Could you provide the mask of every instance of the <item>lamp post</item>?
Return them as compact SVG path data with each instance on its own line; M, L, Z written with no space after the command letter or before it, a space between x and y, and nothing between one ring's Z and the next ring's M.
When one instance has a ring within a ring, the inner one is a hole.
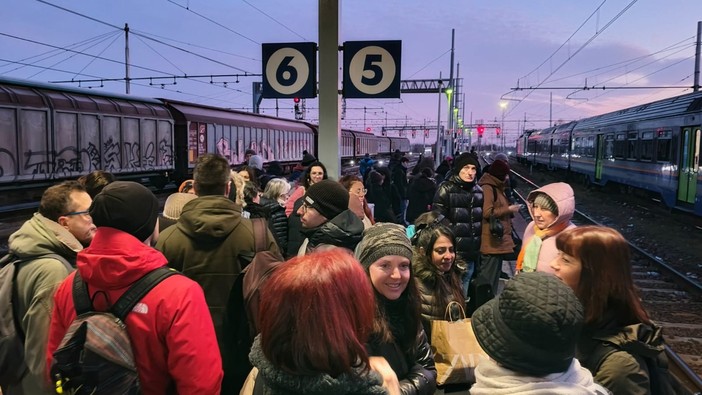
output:
M453 87L449 86L445 91L447 97L448 103L448 116L447 125L449 136L448 140L446 145L447 155L452 155L452 151L453 133L454 124L453 119L454 115L452 98L453 92Z
M499 104L502 110L501 117L501 122L500 129L502 134L501 139L502 152L503 151L505 151L505 138L506 132L504 126L505 111L508 105L508 102L503 100ZM497 142L500 143L500 141Z

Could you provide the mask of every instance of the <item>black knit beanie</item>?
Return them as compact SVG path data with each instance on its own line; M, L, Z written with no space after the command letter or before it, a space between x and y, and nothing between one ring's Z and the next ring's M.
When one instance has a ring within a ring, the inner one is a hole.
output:
M471 164L475 166L478 172L480 172L481 167L479 163L477 158L469 153L463 153L456 157L453 163L453 170L454 174L459 174L460 170L467 165Z
M411 243L406 234L405 228L401 225L389 223L377 223L364 231L362 240L357 246L355 250L355 256L366 269L373 263L384 256L396 255L405 257L411 260L413 255Z
M320 214L329 220L331 220L342 212L348 209L349 203L349 193L342 185L335 181L327 179L311 185L306 191L304 199L305 204L316 209Z
M116 181L107 185L94 199L89 209L93 222L98 227L112 227L131 234L141 241L145 240L154 232L159 208L157 199L149 189L138 183L129 181Z

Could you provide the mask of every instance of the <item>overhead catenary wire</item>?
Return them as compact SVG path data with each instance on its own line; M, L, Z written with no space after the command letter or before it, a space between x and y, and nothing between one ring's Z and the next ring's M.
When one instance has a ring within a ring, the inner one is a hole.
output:
M286 25L276 19L270 15L255 6L248 1L246 0L242 0L243 2L270 19L290 32L301 38L302 40L309 41L309 40L304 37L293 30Z
M230 68L243 72L247 72L246 70L233 66L230 64L216 60L206 56L165 42L136 31L131 31L131 33L172 48L198 57L205 60ZM49 2L45 0L36 0L42 3L59 9L66 12L91 20L104 25L112 27L123 32L124 28L75 11Z

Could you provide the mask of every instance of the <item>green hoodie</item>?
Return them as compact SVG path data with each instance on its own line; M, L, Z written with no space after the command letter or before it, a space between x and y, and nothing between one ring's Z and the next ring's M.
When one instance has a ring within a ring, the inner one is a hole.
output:
M21 319L21 327L25 333L25 362L30 372L23 380L20 388L10 388L9 394L53 394L46 381L48 374L46 370L46 347L53 306L53 296L56 290L69 273L64 263L54 258L38 258L21 264L17 279L18 298L18 312ZM50 254L56 254L65 258L70 262L75 262L76 254L83 248L80 242L66 229L57 223L36 212L33 217L24 223L21 228L9 237L9 252L20 259Z

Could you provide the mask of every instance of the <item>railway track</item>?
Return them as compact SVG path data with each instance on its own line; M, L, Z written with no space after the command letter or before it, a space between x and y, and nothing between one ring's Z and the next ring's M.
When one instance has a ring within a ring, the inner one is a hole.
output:
M645 248L629 241L632 251L632 266L634 279L646 308L652 319L663 327L664 338L667 344L666 351L670 364L670 370L679 385L678 392L684 394L702 394L702 287L695 275L691 276L687 269L666 262ZM538 186L522 175L512 172L521 180L516 195L524 203L525 197ZM588 224L606 226L580 210L576 210L573 222L579 225Z

